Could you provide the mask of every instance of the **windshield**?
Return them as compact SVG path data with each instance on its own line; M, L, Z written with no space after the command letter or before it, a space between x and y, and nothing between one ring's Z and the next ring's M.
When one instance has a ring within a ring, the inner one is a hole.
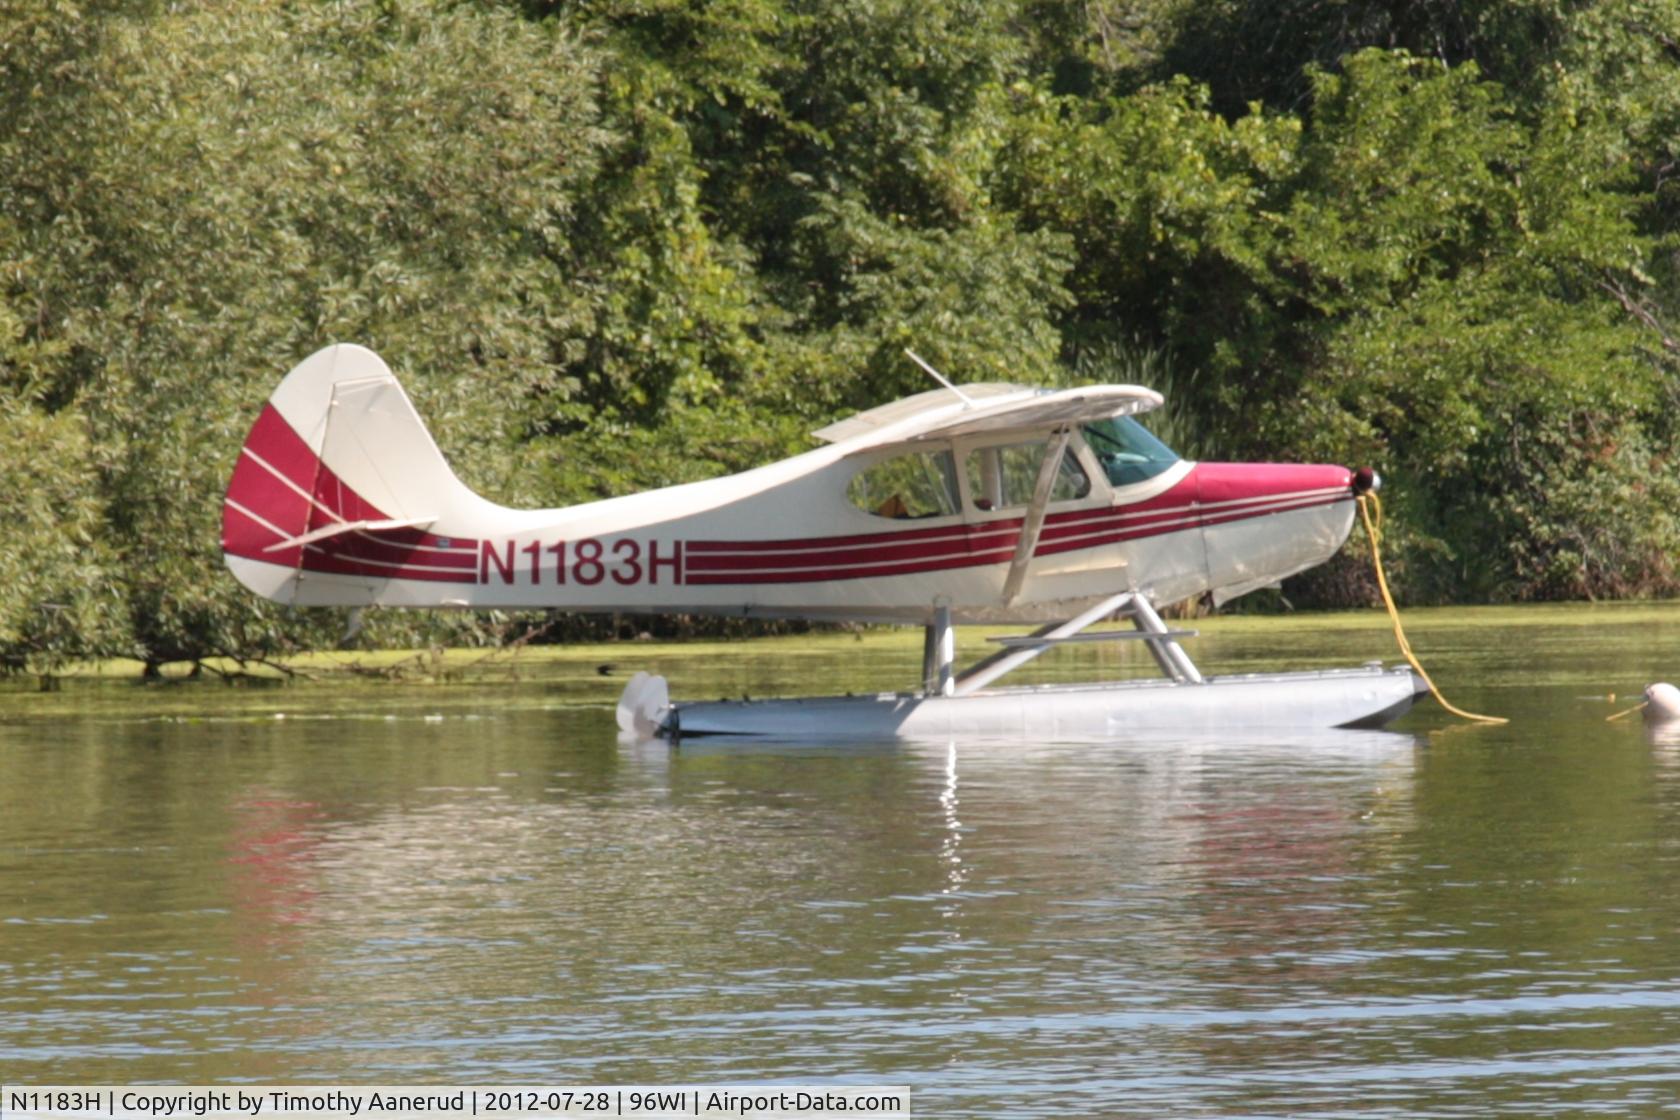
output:
M1179 460L1179 456L1131 417L1117 417L1084 425L1083 431L1086 441L1102 466L1111 484L1117 487L1144 481L1164 471Z

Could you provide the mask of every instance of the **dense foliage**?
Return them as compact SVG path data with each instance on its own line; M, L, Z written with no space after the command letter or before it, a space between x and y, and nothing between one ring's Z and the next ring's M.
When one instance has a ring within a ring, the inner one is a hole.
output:
M250 658L337 639L342 620L273 610L237 588L218 563L218 499L247 424L281 372L326 341L364 341L399 369L447 453L470 484L503 500L563 502L715 474L791 452L833 416L926 386L899 352L907 343L964 380L1145 380L1174 398L1161 423L1195 455L1369 461L1389 477L1395 557L1411 599L1484 600L1674 593L1680 572L1680 0L1400 2L1389 0L374 0L342 3L13 0L0 11L0 478L11 543L0 554L0 665L46 669L63 657L125 653L156 663L223 653ZM1306 592L1327 602L1366 594L1353 568L1330 566ZM372 636L394 641L413 620L380 619Z

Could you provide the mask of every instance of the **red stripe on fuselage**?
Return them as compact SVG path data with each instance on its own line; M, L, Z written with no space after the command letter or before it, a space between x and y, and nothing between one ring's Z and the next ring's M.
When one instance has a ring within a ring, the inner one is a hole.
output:
M801 570L756 570L711 574L685 573L684 583L692 585L721 585L820 582L912 574L1009 562L1013 555L1014 547L987 552L969 552L942 558L890 563L855 564L844 568L824 567Z
M1183 520L1158 520L1139 526L1131 526L1092 535L1082 534L1071 539L1043 541L1035 551L1035 557L1058 554L1165 535L1176 532L1201 529L1240 521L1257 519L1275 514L1317 508L1351 500L1351 495L1332 498L1321 498L1263 508L1194 515Z
M975 525L950 525L905 531L833 537L755 541L688 541L688 583L709 585L817 582L909 574L1001 563L1011 560L1023 519L1007 518ZM1053 555L1349 501L1351 474L1346 468L1320 465L1200 464L1173 487L1141 502L1049 514L1034 556Z
M392 578L430 582L477 583L477 568L441 570L432 567L409 564L384 564L330 552L312 545L305 548L305 571L321 574L336 574L387 579Z
M1005 549L958 553L899 563L856 562L848 565L822 564L818 556L804 562L813 566L797 570L788 570L789 564L776 567L759 564L701 573L691 570L684 582L699 585L714 585L822 582L910 574L1004 563L1013 559L1014 546ZM1237 512L1213 516L1190 516L1181 522L1163 522L1120 528L1091 535L1089 528L1071 540L1042 541L1033 553L1037 558L1188 531L1198 531L1204 527L1336 504L1352 497L1341 497L1299 503L1261 511Z
M387 534L373 535L360 530L313 542L312 550L348 561L362 560L380 564L409 564L432 568L448 568L476 572L478 568L478 553L460 550L431 548L414 543L388 539Z
M982 527L959 527L959 532L945 540L914 540L907 543L888 543L864 546L853 544L835 545L826 541L808 542L798 550L779 550L774 553L707 551L689 550L685 564L687 573L730 571L744 568L755 571L799 568L822 564L833 566L861 563L871 565L970 556L1003 548L1013 549L1019 536L1020 520L1016 519Z
M966 524L949 524L936 527L819 538L761 539L739 541L689 540L684 547L689 552L766 552L816 550L921 541L930 541L942 538L965 539L974 527ZM989 523L984 528L1021 525L1021 518Z

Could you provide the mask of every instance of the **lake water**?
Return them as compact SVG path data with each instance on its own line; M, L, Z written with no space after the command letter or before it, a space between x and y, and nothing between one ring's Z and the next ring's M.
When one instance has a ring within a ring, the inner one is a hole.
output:
M955 743L729 747L620 744L610 703L630 669L662 668L681 697L880 688L916 674L920 639L877 636L705 648L617 646L612 677L583 662L518 661L517 678L234 689L218 685L73 684L58 694L0 693L0 1076L13 1083L665 1084L781 1081L911 1084L917 1116L1646 1116L1680 1112L1680 740L1606 719L1654 679L1680 679L1680 605L1410 614L1412 641L1456 704L1512 717L1507 727L1468 727L1427 702L1390 732L1103 745ZM1208 671L1392 660L1392 640L1378 620L1286 618L1210 626L1192 650ZM1079 680L1133 655L1079 650L1040 673Z

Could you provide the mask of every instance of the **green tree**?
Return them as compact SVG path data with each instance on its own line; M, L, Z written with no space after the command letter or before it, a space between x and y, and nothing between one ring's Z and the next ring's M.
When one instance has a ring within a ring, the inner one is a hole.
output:
M0 221L0 437L0 516L8 527L8 543L0 557L0 669L49 675L71 658L128 652L126 617L113 557L103 533L103 505L85 420L74 406L51 402L47 391L64 348L30 339L19 296L26 267L16 253L16 231Z
M1198 371L1180 386L1213 454L1249 458L1299 457L1375 463L1406 493L1395 539L1426 592L1450 597L1472 567L1483 578L1471 594L1500 597L1613 593L1672 586L1673 523L1659 508L1673 428L1664 404L1675 392L1649 273L1665 242L1650 233L1639 164L1610 105L1560 98L1526 115L1471 63L1455 67L1393 51L1364 51L1314 73L1306 118L1255 111L1229 122L1201 89L1180 80L1102 105L1044 96L1014 123L1004 198L1035 225L1071 233L1079 252L1064 332L1081 352L1127 342L1164 354L1167 367ZM1598 508L1584 507L1583 475L1605 491Z
M603 2L583 7L613 56L604 104L619 137L585 218L596 253L581 274L608 308L574 370L584 392L554 412L553 490L571 498L689 478L750 464L806 446L803 433L843 411L926 386L924 377L901 351L911 341L958 377L1054 377L1066 244L1055 232L1024 233L991 203L991 178L1020 52L1005 7L962 1L878 4L742 2L707 6ZM613 464L580 477L567 462ZM725 424L738 434L720 447L713 434Z
M1406 503L1418 590L1440 597L1510 598L1615 594L1670 585L1679 538L1666 510L1675 482L1662 453L1664 370L1651 356L1643 327L1606 296L1606 288L1641 289L1657 244L1640 229L1636 166L1615 140L1621 124L1601 108L1585 112L1556 103L1526 124L1499 90L1467 65L1453 70L1374 51L1345 61L1342 73L1315 75L1315 122L1304 151L1302 189L1290 211L1288 244L1313 311L1329 325L1320 357L1260 428L1306 453L1350 453L1386 464Z
M586 333L594 313L565 281L573 197L590 179L604 138L594 108L595 57L562 30L491 11L400 2L323 7L267 2L86 13L88 49L39 73L8 71L14 91L51 81L54 93L10 114L0 141L0 204L18 219L22 251L38 263L22 280L34 336L64 349L42 396L78 404L99 475L105 538L119 559L117 585L142 656L155 662L222 652L261 652L326 634L256 603L219 570L216 500L256 408L285 368L326 341L355 338L383 351L407 381L462 473L479 487L518 499L512 443L530 428L533 402L568 393L560 358L567 338Z
M1676 588L1675 464L1680 402L1680 3L1159 0L580 0L371 0L340 4L18 0L0 14L0 436L21 552L0 558L0 664L40 668L72 654L131 649L152 662L223 652L252 656L335 639L339 621L272 610L233 585L216 556L217 500L247 426L281 372L326 341L359 340L386 354L469 484L510 503L570 501L713 475L803 449L809 428L927 385L906 345L959 379L1151 379L1174 394L1169 427L1200 455L1371 461L1390 475L1396 559L1416 588L1443 598L1652 593ZM374 640L413 635L387 620Z

